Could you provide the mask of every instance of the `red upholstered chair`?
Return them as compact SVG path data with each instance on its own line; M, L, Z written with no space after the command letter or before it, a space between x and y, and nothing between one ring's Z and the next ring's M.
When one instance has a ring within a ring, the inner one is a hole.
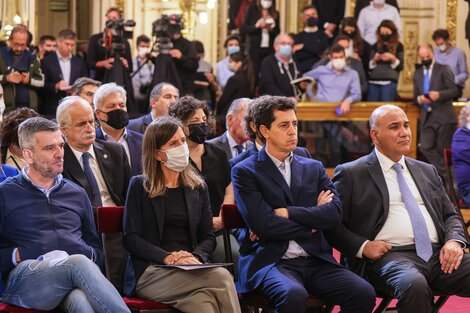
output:
M44 311L32 309L29 309L18 307L4 303L0 302L0 312L9 313L51 313L55 311Z
M223 233L224 247L225 257L228 263L233 263L233 257L231 252L230 235L230 230L240 228L247 228L246 224L237 209L235 204L223 204L220 211ZM273 307L266 296L253 292L248 293L239 294L239 299L241 304L250 307L261 308L263 313L269 312L273 310ZM332 312L333 306L328 305L322 300L310 293L307 304L308 308L317 308L321 310L321 312ZM233 274L234 270L233 266L229 267L229 269Z
M98 232L102 234L105 233L118 233L123 231L123 218L124 206L118 206L114 207L97 207L97 222ZM123 300L133 313L141 312L142 313L172 313L181 312L168 305L159 302L148 300L144 300L136 298L124 297Z

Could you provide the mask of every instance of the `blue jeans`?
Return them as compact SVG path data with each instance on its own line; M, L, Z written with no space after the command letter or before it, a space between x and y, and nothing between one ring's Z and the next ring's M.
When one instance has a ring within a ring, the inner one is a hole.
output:
M121 312L131 313L113 286L102 274L98 266L86 257L82 255L72 255L55 264L50 261L26 260L17 265L9 274L7 285L1 301L22 307L43 310L51 310L59 306L67 312L104 312L114 313Z
M381 85L369 83L368 88L368 101L378 102L379 101L388 101L393 102L397 96L397 83L392 82L386 85Z

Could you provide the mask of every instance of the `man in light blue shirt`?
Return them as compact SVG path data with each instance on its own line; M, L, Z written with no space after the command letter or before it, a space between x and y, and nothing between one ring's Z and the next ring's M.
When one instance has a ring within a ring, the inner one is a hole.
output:
M240 51L240 38L235 35L231 35L227 37L224 43L224 47L225 47L227 52L227 56L216 64L216 76L217 82L223 90L229 78L234 75L234 72L230 70L228 65L229 61L229 55Z
M449 41L450 36L448 31L445 29L438 29L433 33L432 38L436 45L437 46L434 50L435 61L439 63L448 65L451 69L455 77L454 76L455 83L459 92L457 98L461 97L465 86L465 83L469 76L467 64L466 60L466 56L463 50L452 45Z
M400 36L402 36L402 31L401 20L400 15L397 9L393 6L385 3L385 0L372 0L369 6L366 7L361 10L358 17L357 24L362 38L366 41L371 45L375 44L377 40L376 32L378 27L383 20L389 20L393 21L398 31Z

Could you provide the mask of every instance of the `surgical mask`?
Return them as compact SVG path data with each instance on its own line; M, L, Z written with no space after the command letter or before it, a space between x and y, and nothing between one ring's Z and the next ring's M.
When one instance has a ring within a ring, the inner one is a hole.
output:
M424 60L421 60L421 63L424 67L429 68L431 65L433 61L432 59L428 59Z
M447 45L445 44L441 44L443 45L439 45L438 48L438 49L442 52L446 51L447 47Z
M128 125L129 121L129 117L127 112L121 109L117 109L112 111L106 112L108 119L108 120L104 122L107 123L107 124L115 129L121 129Z
M239 52L240 52L240 47L238 46L229 46L227 49L228 56L229 55Z
M268 0L261 0L260 5L261 3L261 7L264 9L268 9L271 8L272 4L272 1Z
M355 37L356 33L356 31L351 31L353 32L344 32L344 36L345 35L352 39Z
M282 56L286 57L290 57L292 52L292 47L289 45L281 45L279 48L279 52Z
M346 62L344 58L339 58L341 59L333 59L332 58L331 63L334 69L341 70L343 70L345 67L346 66Z
M150 49L145 47L138 47L138 56L142 58L146 57L147 55L150 51Z
M353 54L353 48L351 44L346 50L345 48L345 54L346 58L350 58Z
M385 0L373 0L373 3L378 5L385 4Z
M209 129L208 124L205 122L201 123L188 125L189 130L189 134L188 138L192 141L196 143L200 144L204 143L207 138Z
M174 171L176 172L180 172L182 171L188 166L189 162L189 150L188 145L185 143L180 146L164 151L166 153L167 157L167 161L162 164L169 169Z
M318 19L315 17L312 16L310 17L306 20L306 23L308 27L312 27L317 26L318 22Z

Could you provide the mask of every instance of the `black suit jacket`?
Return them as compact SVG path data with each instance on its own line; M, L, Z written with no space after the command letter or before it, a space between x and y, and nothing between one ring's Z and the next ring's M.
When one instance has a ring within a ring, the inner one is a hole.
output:
M382 228L389 213L389 195L386 183L380 164L374 151L370 154L354 161L337 166L333 180L343 205L343 221L334 231L326 233L331 244L342 252L348 258L348 262L352 269L360 274L364 274L364 259L355 258L357 253L363 243L367 240L373 240ZM439 242L442 246L450 239L466 242L466 239L461 220L448 197L442 182L436 170L432 165L406 157L405 158L406 164L415 182L426 207L436 227Z
M143 134L127 129L127 136L126 140L129 147L130 156L131 174L133 176L142 174L142 168L141 164L142 154L142 146ZM102 128L98 127L96 130L96 139L106 141Z
M218 116L225 117L232 102L233 101L240 98L251 97L251 95L248 80L244 71L240 70L228 80L221 97L216 107L216 115Z
M137 282L145 269L151 264L163 264L163 259L170 253L160 248L164 230L165 210L172 209L165 207L163 196L150 198L143 186L143 176L137 176L132 178L129 188L126 205L124 228L124 245L131 256ZM216 246L215 237L212 228L212 218L208 193L206 187L193 189L184 188L184 197L188 212L189 223L189 234L193 248L190 252L200 258L201 262L206 263Z
M125 205L125 199L129 182L131 175L131 170L125 150L120 144L98 140L96 140L93 146L97 161L109 193L114 203L119 206ZM64 149L64 165L63 176L71 180L84 188L89 198L91 199L92 193L84 172L68 144L66 142Z
M128 124L127 129L143 134L148 125L153 121L151 114L152 113L149 113L145 115L135 119L131 119Z
M289 68L290 77L288 74L283 68L281 64L276 58L274 54L264 58L261 66L259 88L260 86L260 95L270 95L291 97L295 96L294 88L298 88L290 84L290 78L291 77L293 80L299 78L301 75L294 60L289 64Z
M227 136L227 131L221 135L212 139L208 140L207 142L212 144L224 151L227 156L227 159L230 160L232 159L232 153L229 142ZM242 154L248 150L253 144L253 142L249 141L245 143L245 144L247 148Z
M45 57L41 62L41 68L45 77L45 84L40 93L42 102L39 108L39 113L47 115L55 115L59 101L67 95L64 91L56 91L55 86L57 83L65 78L61 70L57 53L53 53ZM69 81L69 85L72 85L79 77L88 77L88 70L82 58L76 56L72 56L71 61L71 69Z
M441 124L447 124L456 123L457 121L452 103L452 99L458 96L458 91L454 81L454 75L449 66L438 63L434 63L430 80L430 91L438 91L440 94L440 98L436 101L430 103L432 110L432 114L436 115L440 118L433 120L437 120ZM413 77L414 89L414 100L417 101L417 96L424 94L423 90L424 72L424 67L416 69ZM420 118L421 124L425 123L429 114L426 110L422 109Z
M257 60L260 48L262 36L262 30L255 26L257 21L261 18L261 14L260 10L256 5L252 5L247 8L245 18L245 22L243 27L243 31L248 35L249 50L249 54L253 60ZM275 21L275 26L269 33L269 43L268 47L272 49L275 37L280 33L280 22L279 17Z

